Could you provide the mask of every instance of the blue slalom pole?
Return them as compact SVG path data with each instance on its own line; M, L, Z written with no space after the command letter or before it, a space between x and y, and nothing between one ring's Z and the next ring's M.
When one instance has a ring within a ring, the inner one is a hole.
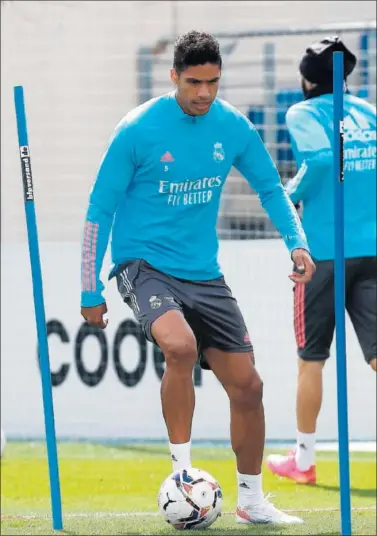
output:
M50 368L44 303L42 278L39 249L37 226L34 202L34 195L29 146L28 139L23 87L17 85L14 89L14 97L22 176L30 261L31 267L35 314L38 342L39 360L41 373L45 428L47 446L53 525L54 530L63 530L61 498L56 438Z
M343 128L344 108L344 79L343 52L334 52L333 61L334 137L333 165L334 171L334 204L335 226L335 259L334 266L335 288L335 304L337 383L338 427L339 456L340 494L341 518L341 536L347 536L351 535L350 475L349 458L348 410L347 391L346 339L345 330L345 264L344 241L344 165L343 158L344 136Z

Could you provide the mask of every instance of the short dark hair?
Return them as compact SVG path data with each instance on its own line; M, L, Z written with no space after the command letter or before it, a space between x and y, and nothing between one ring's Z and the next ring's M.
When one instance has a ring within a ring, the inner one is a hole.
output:
M174 47L174 56L173 67L178 73L182 73L187 67L207 64L205 63L217 64L221 70L222 62L219 43L213 36L207 33L195 31L190 31L177 38Z

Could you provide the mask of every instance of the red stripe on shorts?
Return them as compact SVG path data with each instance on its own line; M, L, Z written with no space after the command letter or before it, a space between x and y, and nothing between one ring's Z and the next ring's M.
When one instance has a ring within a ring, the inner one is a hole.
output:
M296 339L296 343L299 348L304 348L306 343L305 330L305 285L301 283L296 285L294 295L294 326Z

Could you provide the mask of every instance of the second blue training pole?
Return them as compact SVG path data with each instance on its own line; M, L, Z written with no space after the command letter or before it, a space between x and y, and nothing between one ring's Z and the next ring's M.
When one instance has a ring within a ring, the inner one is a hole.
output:
M344 240L344 164L343 160L344 132L343 122L344 114L344 77L343 52L333 52L333 93L334 115L333 119L334 127L333 154L334 181L335 251L334 273L335 287L335 307L337 382L338 426L339 457L340 495L341 517L341 536L351 536L350 474L349 459L348 408L345 319L345 263Z

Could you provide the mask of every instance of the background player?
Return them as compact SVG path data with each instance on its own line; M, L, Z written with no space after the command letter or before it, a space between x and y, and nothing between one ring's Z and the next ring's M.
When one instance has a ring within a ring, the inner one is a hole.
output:
M316 483L315 458L315 438L316 424L322 401L322 369L329 355L334 331L334 233L332 151L333 128L332 123L333 113L332 56L334 51L344 51L344 78L350 75L356 64L356 58L345 46L338 37L324 39L308 48L300 64L305 101L290 107L286 119L299 172L285 187L294 204L303 203L303 224L317 268L312 281L306 286L296 283L294 313L296 338L298 350L297 423L297 445L295 451L287 456L269 456L267 466L277 475L289 477L299 483ZM346 307L358 337L366 361L376 372L377 338L376 292L377 288L376 235L376 108L361 99L353 96L347 91L344 97L344 162L346 293Z
M203 366L212 370L222 384L230 399L232 446L237 459L239 490L237 521L243 523L300 523L300 519L280 512L263 497L261 471L264 442L264 417L262 401L262 382L255 368L249 335L240 310L221 273L217 260L218 243L216 229L221 190L233 164L243 175L258 194L262 204L281 234L294 261L302 270L289 276L296 282L305 283L311 279L314 267L297 213L283 188L277 171L256 130L242 114L227 103L216 98L222 65L218 42L206 33L190 32L176 41L171 79L177 88L176 92L149 101L127 114L118 126L103 159L90 197L82 253L82 315L90 324L104 328L106 308L99 276L111 228L113 269L110 277L116 276L121 295L133 310L148 339L160 347L165 357L166 367L161 387L162 408L167 427L174 470L190 466L190 441L194 402L192 372L199 352Z

